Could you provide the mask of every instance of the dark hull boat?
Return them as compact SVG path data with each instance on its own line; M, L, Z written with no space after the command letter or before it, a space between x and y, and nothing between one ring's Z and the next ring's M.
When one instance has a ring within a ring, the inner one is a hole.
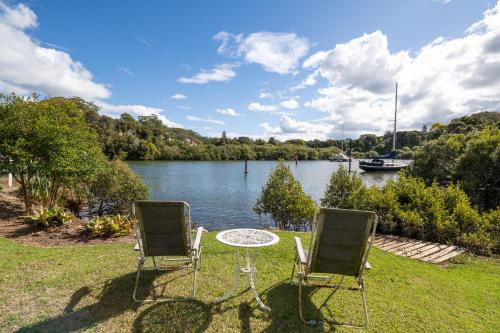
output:
M381 172L392 172L399 171L404 168L408 166L409 165L404 164L388 163L382 160L375 159L369 162L365 161L360 161L359 164L359 168L365 171L370 172L378 171Z
M359 168L367 172L377 171L386 172L390 172L399 171L404 168L408 166L407 164L400 164L392 162L385 162L384 159L393 159L397 158L396 153L396 135L397 111L397 107L398 85L396 81L395 107L394 120L393 143L393 148L391 153L387 155L383 156L379 156L369 162L365 161L359 161Z

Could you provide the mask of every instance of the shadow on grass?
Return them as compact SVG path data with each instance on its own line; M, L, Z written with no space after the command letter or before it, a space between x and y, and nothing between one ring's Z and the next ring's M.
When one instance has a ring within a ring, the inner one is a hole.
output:
M285 280L267 289L264 293L266 297L268 304L272 310L269 315L270 319L270 325L262 332L277 332L308 331L312 332L323 331L324 327L320 324L315 326L307 325L300 320L299 313L298 285L289 283L289 280ZM328 307L328 303L332 303L332 299L337 290L333 289L329 295L323 301L319 308L311 300L312 296L320 289L311 287L305 286L303 290L303 298L304 314L306 318L321 321L329 325L328 331L336 331L335 324L339 324L336 321L328 320L321 318L321 313L326 309L332 315L331 311Z
M212 315L210 306L197 300L175 300L156 303L144 311L139 315L134 323L133 332L141 333L144 332L202 332L206 330L212 319Z
M39 322L32 325L20 328L17 332L27 333L40 332L59 332L66 333L80 331L90 328L100 323L117 316L129 310L137 311L141 304L132 300L132 294L136 272L132 272L107 281L106 281L95 303L75 309L82 299L93 291L87 286L74 292L62 314ZM202 308L203 315L197 319L201 322L204 318L211 319L206 314L205 308L195 302L187 302L173 301L169 304L165 303L158 303L149 308L140 315L135 326L136 332L149 331L142 323L146 317L152 319L158 314L177 316L183 312L190 314L195 311L195 308ZM145 271L141 276L141 293L150 294L159 286L153 286L153 281L161 275L165 275L170 273L163 271ZM179 277L175 277L162 286L166 285ZM165 326L169 326L168 322L164 322ZM181 326L176 329L179 331ZM152 331L160 331L155 329ZM185 325L185 320L184 323L179 323Z

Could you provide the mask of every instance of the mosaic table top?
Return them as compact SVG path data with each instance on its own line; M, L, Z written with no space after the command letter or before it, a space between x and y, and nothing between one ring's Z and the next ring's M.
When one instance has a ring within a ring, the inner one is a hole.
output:
M218 233L216 237L218 241L227 245L238 247L262 247L269 246L275 244L279 241L279 237L276 235L268 231L256 229L231 229Z

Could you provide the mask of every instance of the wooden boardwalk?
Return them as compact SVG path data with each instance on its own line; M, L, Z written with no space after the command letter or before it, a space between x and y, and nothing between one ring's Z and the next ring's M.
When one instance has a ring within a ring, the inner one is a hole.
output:
M403 256L419 260L436 264L442 263L464 252L464 250L456 246L427 242L389 235L382 235L378 234L375 238L373 245L382 250L388 251L397 255Z

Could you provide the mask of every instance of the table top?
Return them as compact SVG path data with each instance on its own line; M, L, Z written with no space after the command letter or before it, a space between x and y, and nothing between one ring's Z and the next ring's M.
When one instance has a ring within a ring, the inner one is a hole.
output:
M275 244L279 242L279 237L273 233L263 230L257 229L244 228L240 229L232 229L223 231L217 234L216 239L220 242L227 245L238 247L250 248L259 247L264 247L269 246Z

